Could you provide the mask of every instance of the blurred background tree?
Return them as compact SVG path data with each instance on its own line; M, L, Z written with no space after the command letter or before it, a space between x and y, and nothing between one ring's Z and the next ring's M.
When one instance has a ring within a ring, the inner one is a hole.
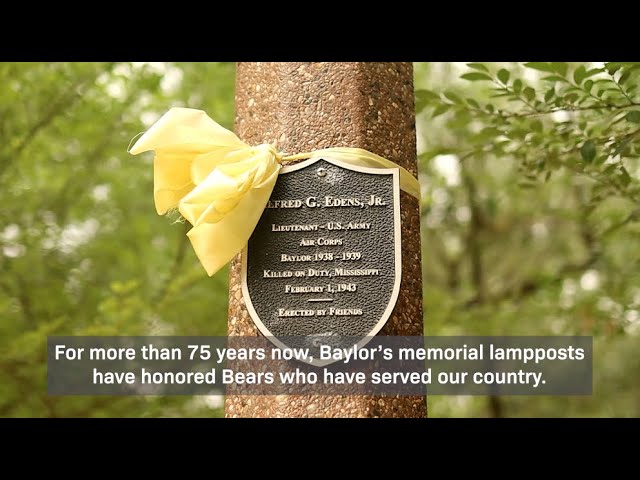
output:
M2 200L0 225L0 416L142 416L221 415L221 397L46 397L46 335L139 335L143 334L218 335L226 334L227 271L210 278L205 275L186 237L186 226L155 215L152 196L152 155L136 159L126 153L131 137L149 127L170 106L202 107L227 128L233 127L234 64L94 63L9 64L0 64L0 193Z
M590 397L429 397L430 413L435 416L640 416L640 223L640 159L640 98L637 93L640 63L540 63L517 64L441 64L415 65L422 196L426 331L429 335L594 335L594 394Z
M428 335L595 335L594 395L590 397L429 397L430 416L640 416L640 289L638 224L640 101L637 94L639 67L629 63L587 64L564 63L484 64L433 63L416 65L416 103L422 189L426 330ZM0 63L0 358L0 416L221 416L221 397L50 397L46 395L46 335L223 335L227 327L227 270L208 279L185 237L187 226L156 215L152 197L152 155L131 158L125 151L134 134L144 131L171 106L202 108L228 129L233 126L233 63L110 63Z

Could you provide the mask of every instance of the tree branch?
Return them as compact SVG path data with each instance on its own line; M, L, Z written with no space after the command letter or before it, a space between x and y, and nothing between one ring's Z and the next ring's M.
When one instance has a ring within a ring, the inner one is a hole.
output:
M96 71L91 74L83 76L79 80L72 84L60 95L49 104L50 106L36 122L31 127L15 147L0 164L0 178L9 165L11 160L19 156L26 147L32 142L36 135L50 124L67 109L83 96L77 90L85 85L94 82L101 72ZM107 65L107 69L111 69L115 63L111 63Z
M587 257L583 262L567 264L562 267L555 273L551 279L529 279L522 282L519 286L496 293L485 298L483 303L488 304L495 305L507 300L512 301L517 301L534 294L540 290L553 284L560 281L566 275L582 272L590 268L597 262L600 252L597 245L596 239L594 234L581 226L581 235L589 252ZM624 219L608 228L599 235L600 239L604 238L634 221L640 221L640 208L635 210ZM457 306L459 310L467 310L475 306L479 303L476 297Z
M525 112L515 112L499 116L502 118L530 118L548 115L559 112L574 112L596 110L622 110L640 105L640 104L635 103L630 105L624 105L620 106L616 105L593 105L578 107L574 107L570 108L566 107L553 109L545 111Z
M162 286L153 298L153 303L159 305L163 303L166 299L170 289L170 287L175 278L178 274L183 263L188 243L188 238L185 234L190 230L191 226L186 220L184 223L184 230L179 233L179 241L174 258L173 264L166 280Z

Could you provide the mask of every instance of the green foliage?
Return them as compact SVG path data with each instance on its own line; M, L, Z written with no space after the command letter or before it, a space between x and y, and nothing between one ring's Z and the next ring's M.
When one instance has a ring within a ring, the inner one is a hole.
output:
M619 62L598 65L560 62L534 62L519 64L416 65L416 94L424 101L417 103L421 182L423 186L423 244L426 333L436 335L476 334L485 335L594 335L594 395L590 397L510 397L500 398L430 397L429 402L431 416L465 415L476 416L640 416L640 354L640 207L640 122L639 64Z
M639 64L614 62L599 65L557 62L534 62L523 64L416 64L416 103L422 189L425 328L429 335L481 334L486 335L594 335L594 395L590 397L429 397L430 416L574 416L640 416L640 225ZM132 158L126 151L129 141L173 105L201 108L226 127L232 127L234 66L227 63L91 63L0 63L0 255L0 416L221 416L221 409L205 397L51 397L46 395L46 336L51 335L121 335L144 334L217 335L226 333L227 299L227 270L208 279L185 237L187 226L153 213L151 154Z
M605 64L603 68L594 68L584 65L572 65L562 62L530 62L524 64L525 68L549 74L535 80L535 85L517 71L512 73L501 67L495 74L486 64L469 63L470 71L461 75L464 80L490 82L485 101L479 101L477 97L462 98L461 92L445 90L438 94L432 91L418 90L421 100L417 105L418 111L430 110L433 118L449 111L449 124L457 130L466 130L475 125L479 126L471 134L460 137L456 151L460 156L509 156L517 160L522 174L529 180L539 180L562 170L568 170L579 176L585 176L600 186L602 196L619 195L634 201L640 200L640 184L631 180L628 169L636 167L640 151L637 140L640 133L640 99L637 92L640 64L619 62ZM427 158L434 151L425 153Z
M226 333L227 293L227 270L209 279L198 262L185 235L187 227L155 214L152 196L152 153L141 158L128 155L126 149L133 135L144 130L171 106L189 106L206 109L227 127L232 127L234 64L51 63L0 63L0 114L5 120L0 125L0 289L0 416L130 416L221 415L221 409L211 410L202 397L46 397L46 335L140 335L144 334L221 335Z

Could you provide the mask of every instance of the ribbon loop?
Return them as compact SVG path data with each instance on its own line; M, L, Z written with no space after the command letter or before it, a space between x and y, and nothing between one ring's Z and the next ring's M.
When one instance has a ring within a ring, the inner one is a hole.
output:
M267 143L253 147L241 141L235 134L216 123L202 110L175 107L170 109L143 135L138 139L128 152L134 155L151 150L155 150L154 165L154 200L157 213L161 215L175 207L194 226L187 234L199 259L209 276L213 275L243 249L259 221L274 188L282 162L325 155L353 165L377 168L398 168L400 172L400 188L419 199L419 185L417 179L403 168L384 158L359 148L331 148L288 156L284 156Z

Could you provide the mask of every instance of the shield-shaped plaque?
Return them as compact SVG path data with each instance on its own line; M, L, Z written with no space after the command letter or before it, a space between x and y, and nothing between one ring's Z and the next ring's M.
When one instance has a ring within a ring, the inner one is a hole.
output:
M280 348L309 347L313 353L323 344L347 348L355 346L362 347L382 328L390 316L397 301L401 278L401 256L399 178L399 170L358 167L325 157L311 159L282 169L266 208L242 255L242 289L248 311L261 332ZM315 355L307 364L324 365L333 362Z

